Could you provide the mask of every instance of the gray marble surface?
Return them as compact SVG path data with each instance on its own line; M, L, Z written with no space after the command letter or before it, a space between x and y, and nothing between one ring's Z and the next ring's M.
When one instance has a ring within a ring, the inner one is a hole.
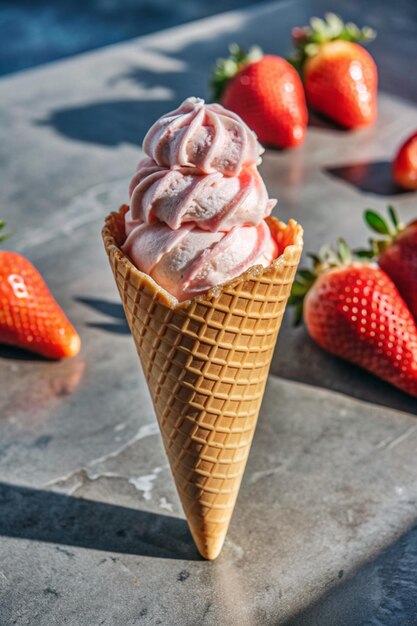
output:
M396 203L405 219L416 215L416 196L410 193L400 194L388 181L389 162L399 142L417 125L417 86L414 75L417 29L416 4L410 0L390 4L312 1L292 2L227 14L0 80L1 211L15 234L9 245L27 256L37 265L80 332L84 344L81 354L71 361L52 363L0 347L0 626L96 626L165 625L410 626L417 623L417 421L417 402L377 379L321 352L287 314L280 336L249 462L224 550L216 563L204 562L198 557L185 523L167 465L148 394L101 243L100 230L104 214L126 200L128 180L140 155L139 145L150 122L189 94L206 96L206 74L214 58L224 52L228 42L259 43L269 52L287 52L290 27L331 8L378 29L381 34L371 49L379 65L381 78L380 117L375 127L355 133L343 132L313 117L305 146L292 152L267 151L262 169L272 196L280 198L276 213L283 219L293 216L305 225L307 250L341 233L354 245L363 242L362 209Z

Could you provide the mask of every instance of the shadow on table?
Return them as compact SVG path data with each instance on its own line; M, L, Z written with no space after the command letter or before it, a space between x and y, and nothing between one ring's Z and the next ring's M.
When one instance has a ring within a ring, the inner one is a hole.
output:
M372 624L384 626L417 626L417 579L415 575L417 563L417 525L403 534L400 538L374 558L363 564L345 578L344 570L339 571L330 589L313 604L283 623L279 622L283 626L363 626Z
M156 64L146 63L141 59L142 49L137 50L138 64L126 64L125 70L110 77L108 81L109 93L115 93L123 83L132 84L139 87L143 94L132 98L93 101L85 104L53 110L47 119L33 119L35 125L51 127L65 137L79 141L106 146L117 146L124 143L139 146L152 121L176 107L183 99L191 95L210 98L208 83L210 71L216 59L221 55L227 55L228 46L232 40L245 47L253 42L253 35L249 32L235 33L240 21L236 18L235 24L218 33L209 32L197 41L186 45L176 50L168 51L162 46L145 44L145 53L157 58ZM160 98L151 96L156 90L162 94ZM288 33L292 25L291 18L283 18L288 20ZM161 71L161 61L166 58L165 66ZM247 21L241 18L242 25ZM250 20L250 13L246 19Z
M87 326L103 330L109 332L124 335L130 335L130 330L125 315L122 304L101 299L84 297L76 297L75 300L80 303L85 305L94 310L108 317L112 318L113 322L88 322Z
M161 72L132 66L122 73L113 77L109 82L110 86L124 82L133 83L146 90L162 87L166 94L159 99L148 98L103 100L73 107L63 108L52 111L48 119L33 121L37 126L51 126L60 134L68 138L89 143L112 147L127 143L139 147L149 127L150 123L174 108L185 98L191 95L207 95L207 75L201 69L193 68L187 66L186 70ZM196 43L183 49L179 54L180 59L192 59L199 46ZM218 55L213 45L213 60ZM194 86L190 95L190 84Z
M375 161L373 162L364 162L335 167L327 167L324 171L336 178L353 186L363 192L384 196L388 196L399 195L408 192L399 187L394 181L392 175L392 163L389 161Z
M345 128L337 123L322 115L310 109L309 108L308 115L308 126L310 127L322 129L339 132L345 134L351 132L350 130Z
M316 386L345 394L357 399L377 404L417 415L417 399L403 392L386 382L364 370L326 352L317 346L309 336L304 326L293 328L292 323L292 314L285 316L272 363L271 373L283 378Z
M51 113L49 119L35 122L39 125L52 126L62 135L68 138L78 140L83 142L112 147L125 143L129 143L139 146L149 126L149 109L153 112L155 119L167 112L171 105L165 101L144 101L128 99L124 100L102 101L75 107L59 109Z
M0 536L33 540L69 546L152 557L195 560L200 559L185 521L178 518L70 496L48 491L0 483Z
M3 344L0 344L0 359L8 359L24 361L29 361L48 362L48 359L36 353L16 347Z

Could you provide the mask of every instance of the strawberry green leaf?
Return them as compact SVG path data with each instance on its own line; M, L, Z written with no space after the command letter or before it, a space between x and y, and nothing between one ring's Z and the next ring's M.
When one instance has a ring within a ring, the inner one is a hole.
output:
M319 255L312 253L307 253L307 257L309 257L313 262L313 266L316 266L320 264L321 263L321 259Z
M300 269L298 272L297 276L302 278L306 283L310 283L312 282L316 279L316 275L311 271L306 269Z
M320 43L310 43L305 46L305 53L307 57L311 57L315 56L318 52L320 47L319 44Z
M295 280L292 286L291 295L293 297L304 297L308 290L308 286L304 283L300 282L297 280Z
M0 243L4 241L10 237L11 233L0 233ZM6 222L4 220L0 220L0 232L5 226L6 226Z
M303 318L303 302L304 301L300 300L295 305L294 325L295 326L299 326Z
M371 229L380 234L386 235L390 235L390 231L388 226L385 220L377 213L369 209L364 212L364 216L365 222L369 225Z
M339 257L343 265L347 265L351 263L352 261L352 256L351 251L346 242L343 238L339 238L338 241L338 249Z
M364 220L371 229L382 236L381 238L373 237L369 239L369 258L378 257L395 239L405 228L404 224L401 222L397 213L393 206L387 206L388 221L376 212L369 209L364 212Z
M340 17L333 13L326 13L327 29L328 33L334 38L338 38L343 31L345 27L343 21Z
M303 309L303 304L304 296L298 296L291 294L288 300L288 305L294 307L295 314L294 319L294 324L295 326L299 325L302 319Z
M322 19L316 17L312 17L310 21L311 26L314 32L321 33L325 34L326 30L326 22Z
M214 101L219 101L227 85L246 64L260 60L263 55L262 50L257 46L252 46L247 53L237 43L231 43L229 47L230 56L226 58L218 58L211 73L210 84L212 95Z
M311 18L310 25L301 28L297 27L293 29L292 34L294 48L294 52L287 60L301 73L306 60L314 56L319 52L322 45L328 42L338 40L366 43L373 40L376 36L375 31L368 27L360 28L356 25L350 22L345 24L341 18L333 13L327 13L324 20L316 17Z
M360 41L364 42L365 43L373 41L376 38L377 34L375 30L369 27L363 27L361 31L361 37Z
M359 259L367 260L372 259L376 256L374 250L370 249L355 249L353 252L354 256Z
M325 244L320 248L319 255L323 264L323 262L329 266L336 266L340 265L340 259L330 244Z
M399 220L398 215L394 207L390 205L387 209L389 216L394 227L397 232L398 230L399 224Z

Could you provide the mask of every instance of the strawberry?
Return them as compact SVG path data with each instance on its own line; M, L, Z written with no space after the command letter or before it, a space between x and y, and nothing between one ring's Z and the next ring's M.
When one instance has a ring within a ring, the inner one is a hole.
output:
M299 75L285 59L272 55L265 55L257 48L252 48L247 55L234 43L230 48L231 57L227 59L219 59L214 69L211 82L214 98L220 101L222 105L238 114L257 135L261 143L282 148L298 146L304 141L308 117L303 88Z
M370 246L369 250L357 250L357 254L363 258L376 258L380 266L392 280L409 308L413 316L417 321L417 220L413 221L406 226L401 223L395 210L391 205L388 209L389 220L385 220L380 214L368 209L364 214L365 221L372 230L383 237L369 239Z
M402 188L410 190L417 190L417 130L409 137L399 150L394 160L393 167L393 176L396 183Z
M48 358L57 359L74 356L80 351L80 339L77 333L51 294L40 274L31 263L18 253L7 251L0 251L0 343L7 344L30 350ZM4 227L4 222L0 222L0 228ZM4 234L0 239L5 239Z
M354 260L344 240L339 240L338 249L324 248L320 256L311 255L314 260L313 271L301 269L294 284L290 302L295 305L299 316L303 313L307 329L312 338L324 349L355 364L364 368L413 396L417 396L417 329L414 319L392 280L384 271L375 265Z
M292 32L295 53L289 60L301 73L303 80L307 102L312 109L326 116L346 128L351 129L372 124L377 117L377 70L375 62L366 50L355 42L368 42L376 36L371 28L360 29L355 25L350 23L346 24L336 15L328 13L325 20L312 18L309 26L302 28L295 28Z

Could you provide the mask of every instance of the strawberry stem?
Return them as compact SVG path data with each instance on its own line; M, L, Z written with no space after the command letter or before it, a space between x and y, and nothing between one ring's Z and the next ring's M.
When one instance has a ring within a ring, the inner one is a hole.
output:
M229 45L230 57L217 59L211 74L210 85L213 101L220 101L221 98L227 85L236 75L241 69L249 63L257 61L263 56L262 50L256 46L252 46L247 52L241 48L238 44L233 43Z
M359 42L365 44L375 39L376 33L373 29L366 27L360 28L356 25L350 22L344 23L340 17L333 13L326 13L324 19L312 17L309 26L301 27L297 27L292 30L292 39L295 50L288 60L301 74L306 60L314 56L319 52L321 45L331 41L341 40L353 42Z

